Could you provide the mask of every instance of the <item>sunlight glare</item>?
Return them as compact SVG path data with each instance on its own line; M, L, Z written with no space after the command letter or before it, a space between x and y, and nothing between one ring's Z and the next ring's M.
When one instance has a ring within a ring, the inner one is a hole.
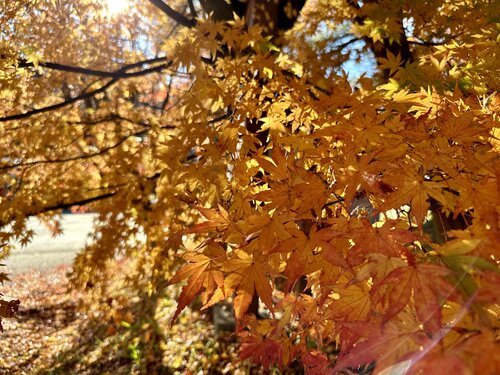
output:
M114 15L123 12L129 4L129 0L105 0L106 5L108 12L110 15Z

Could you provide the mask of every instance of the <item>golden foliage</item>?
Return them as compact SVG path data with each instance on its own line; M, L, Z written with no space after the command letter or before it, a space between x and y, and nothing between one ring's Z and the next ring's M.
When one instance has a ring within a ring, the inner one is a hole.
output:
M494 374L499 356L486 358L474 345L497 347L498 297L493 290L498 279L500 214L498 138L498 25L493 1L333 1L287 2L286 15L268 5L267 20L277 17L274 24L259 25L263 15L249 10L230 19L215 11L210 19L199 2L153 6L131 2L129 12L108 17L99 1L13 1L1 6L2 41L0 45L0 123L2 155L0 163L2 241L30 239L25 218L35 215L54 215L73 205L88 205L98 214L93 241L75 261L75 280L83 284L96 281L117 253L137 259L130 280L146 280L152 293L162 289L176 267L171 256L178 255L186 261L170 282L185 281L175 316L200 293L206 308L223 299L232 299L244 345L242 355L272 366L283 367L300 358L311 373L323 373L375 363L375 371L408 358L419 360L413 371L425 372L442 361L464 373L478 369ZM260 298L271 314L270 321L256 322L246 316L254 295ZM346 62L371 60L374 72L355 77L346 75ZM334 341L341 353L334 369L321 351ZM462 306L451 320L442 316L452 303ZM457 340L444 339L455 328L460 334ZM472 323L464 329L459 321L468 318ZM306 289L297 286L306 280Z

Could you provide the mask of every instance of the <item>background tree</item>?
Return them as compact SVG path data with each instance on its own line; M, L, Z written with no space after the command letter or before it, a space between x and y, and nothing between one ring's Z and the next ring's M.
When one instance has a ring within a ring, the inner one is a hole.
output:
M10 1L0 7L1 35L1 181L4 193L0 202L1 241L31 239L25 219L35 215L50 223L57 234L60 209L86 204L99 214L93 241L76 259L74 281L81 285L98 285L117 252L132 259L130 279L153 297L150 314L167 283L186 281L178 300L178 313L200 293L204 308L232 297L238 332L242 339L242 357L270 366L285 367L298 358L311 374L372 368L379 371L397 362L403 362L415 373L440 372L451 367L458 373L498 373L498 232L499 228L498 161L498 22L495 1L267 1L130 1L126 12L111 15L103 1ZM372 61L373 71L358 78L342 69L354 61ZM247 311L257 295L269 311L269 319L257 319ZM169 281L174 253L187 261ZM300 280L307 280L308 294L292 288ZM328 357L325 349L334 343L337 356Z

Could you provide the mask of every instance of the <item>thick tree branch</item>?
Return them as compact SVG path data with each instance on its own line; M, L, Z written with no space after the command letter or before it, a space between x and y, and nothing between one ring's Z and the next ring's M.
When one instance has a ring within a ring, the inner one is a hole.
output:
M233 12L235 12L234 7L227 2L223 0L200 0L200 3L205 13L211 15L214 20L219 21L224 21L229 20L233 18ZM246 5L242 6L246 8ZM243 17L244 10L242 15Z
M64 202L56 203L52 205L42 208L39 212L30 214L31 216L56 210L72 208L70 207L75 206L81 206L111 198L117 194L116 190L115 192L112 192L100 195L71 202Z
M196 18L197 17L197 13L192 0L188 0L188 4L192 17Z
M37 114L48 112L59 109L74 103L78 101L86 99L94 96L97 94L104 92L118 81L118 79L112 79L104 85L97 89L87 92L81 94L74 97L68 99L60 103L40 108L35 109L19 114L4 117L0 118L0 122L5 122L9 121L18 120L30 117Z
M400 20L399 18L398 22L400 26L399 40L395 41L385 37L382 41L375 41L370 37L365 36L362 39L372 51L377 59L383 58L387 58L387 51L391 52L395 56L400 55L403 65L407 62L413 62L414 60L409 44L408 39L404 31L402 16L399 11ZM363 5L358 4L358 1L352 0L347 0L347 4L357 13L361 12ZM362 25L366 20L368 18L364 15L357 14L353 20L354 23ZM379 0L365 0L363 4L377 4ZM383 72L384 81L389 78L389 70L385 69Z
M117 194L117 190L112 192L106 193L88 198L83 198L79 199L69 202L57 202L41 208L37 210L31 210L30 212L26 212L26 217L29 217L38 215L52 211L71 208L73 206L81 206L111 198ZM0 228L5 226L12 222L15 218L11 218L0 222Z
M150 2L158 8L169 17L173 20L179 24L187 27L190 28L194 27L196 25L196 21L195 20L191 20L186 17L172 8L161 0L149 0Z
M4 122L23 119L38 114L60 109L74 103L94 96L105 91L117 82L122 78L130 78L149 74L154 72L158 72L167 68L172 64L170 62L155 66L151 68L142 70L140 71L127 73L126 71L136 67L147 63L143 61L144 62L135 63L125 66L115 71L121 73L126 73L124 77L118 77L112 79L102 86L94 90L82 93L74 97L69 98L60 103L28 111L24 113L9 116L1 117L0 122Z
M108 78L128 78L143 75L144 70L133 72L128 72L126 71L146 65L168 61L168 57L159 57L152 59L146 60L126 65L115 71L105 71L62 64L49 62L39 62L38 65L42 67L54 70L69 72L93 76ZM18 66L22 68L35 66L33 62L29 62L25 59L18 59Z

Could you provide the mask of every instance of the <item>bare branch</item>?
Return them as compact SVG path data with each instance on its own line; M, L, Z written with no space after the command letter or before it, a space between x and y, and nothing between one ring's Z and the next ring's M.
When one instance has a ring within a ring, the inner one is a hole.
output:
M194 27L196 25L196 21L194 20L190 20L180 13L176 11L168 5L161 0L149 0L150 2L158 8L169 17L177 23L187 27L190 28Z
M90 127L95 125L118 120L121 121L125 121L134 124L140 125L146 127L150 127L150 125L145 122L130 119L115 113L112 113L108 115L101 118L97 118L89 120L83 121L69 121L62 119L62 125L73 125L88 126ZM20 126L12 127L7 128L2 131L6 132L4 133L17 131L25 128L24 124Z

